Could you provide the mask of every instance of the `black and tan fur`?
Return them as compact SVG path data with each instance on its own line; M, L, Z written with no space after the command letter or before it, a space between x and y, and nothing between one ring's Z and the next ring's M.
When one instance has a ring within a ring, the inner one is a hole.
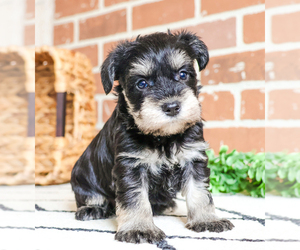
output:
M203 137L203 124L201 118L201 107L198 100L197 82L194 61L198 62L199 70L203 70L208 62L208 52L204 43L194 34L187 32L172 33L168 32L142 36L133 41L127 41L120 44L109 55L102 66L101 75L105 92L110 93L114 80L118 80L119 84L115 89L117 97L117 105L112 115L99 133L94 139L74 166L71 182L76 199L78 209L76 213L76 219L80 220L99 219L106 218L116 212L118 225L115 240L137 243L146 242L152 243L162 241L165 237L164 232L153 224L153 215L160 214L166 209L175 207L174 199L180 190L186 199L188 214L186 227L197 232L208 230L214 232L220 232L234 228L232 223L225 219L218 218L215 214L213 200L208 188L210 171L207 167L207 157L205 152L207 145Z

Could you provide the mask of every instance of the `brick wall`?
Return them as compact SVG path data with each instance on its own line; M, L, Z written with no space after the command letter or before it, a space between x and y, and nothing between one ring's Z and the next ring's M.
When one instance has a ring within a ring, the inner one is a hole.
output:
M205 138L213 149L218 150L220 145L227 144L231 149L235 148L241 151L264 151L267 144L265 140L265 124L269 125L267 135L272 138L283 125L291 127L295 124L299 125L299 121L283 121L287 119L299 119L299 115L296 111L292 114L292 118L285 114L285 108L277 101L281 100L279 91L284 85L285 80L296 81L299 77L299 64L288 65L290 59L298 60L300 52L298 44L299 40L299 32L287 30L286 25L299 22L299 12L291 4L296 0L267 0L266 32L265 28L265 0L241 0L237 1L225 0L159 0L55 0L55 4L53 16L53 44L62 47L82 52L88 55L93 64L97 88L96 100L98 104L98 118L97 129L101 128L110 115L115 106L114 96L110 94L106 96L101 85L101 80L99 74L99 67L109 52L118 41L135 37L139 34L146 34L159 31L187 29L198 34L208 46L211 58L207 68L201 73L201 82L204 86L200 97L203 107L203 118L208 121L205 124ZM294 107L299 103L298 92L288 87L283 94L295 100ZM268 65L266 75L268 82L265 89L265 36L271 48L267 53ZM291 42L295 51L287 51L284 45ZM286 12L296 12L287 18L281 14ZM286 115L278 118L280 112ZM287 147L292 150L297 150L296 147ZM283 73L282 66L286 69ZM265 94L267 103L265 104Z
M300 67L300 35L298 25L300 21L300 0L273 0L266 3L266 71L266 86L265 90L266 106L266 141L265 145L267 151L279 151L283 150L296 151L300 151Z
M24 45L29 46L34 46L35 44L35 0L26 0L25 17L27 24L25 24L24 29Z

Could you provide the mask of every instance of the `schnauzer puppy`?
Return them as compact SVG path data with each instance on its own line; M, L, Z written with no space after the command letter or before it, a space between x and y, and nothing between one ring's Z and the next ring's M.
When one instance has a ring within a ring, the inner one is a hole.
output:
M118 225L117 232L115 236L115 240L137 243L145 242L154 243L165 239L165 233L154 224L153 215L160 214L166 209L175 207L174 199L180 190L186 199L188 215L186 227L197 232L208 230L212 232L220 232L232 229L233 225L229 220L217 218L212 197L208 189L210 171L207 165L208 160L205 152L207 145L203 137L203 124L201 118L201 108L198 98L197 80L193 60L197 61L200 71L206 67L209 57L206 45L195 35L189 32L184 31L176 33L156 33L149 35L137 37L135 41L127 41L120 44L109 55L102 65L101 72L102 83L106 94L111 91L115 80L120 81L115 90L118 100L113 114L76 163L72 172L71 184L74 192L78 209L76 213L76 219L83 220L102 219L116 213Z

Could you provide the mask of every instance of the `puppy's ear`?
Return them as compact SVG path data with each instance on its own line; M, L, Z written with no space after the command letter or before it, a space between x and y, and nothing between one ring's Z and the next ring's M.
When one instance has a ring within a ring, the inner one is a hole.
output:
M125 42L118 44L116 48L112 51L110 52L108 56L103 63L101 67L101 78L104 90L107 95L112 89L113 85L113 84L115 80L119 80L122 63L124 60L126 52L126 48L128 47L129 42Z
M201 41L197 35L187 31L182 31L174 35L178 37L178 41L183 43L190 47L193 50L194 56L198 63L199 67L199 71L203 70L206 66L209 60L209 56L207 46L203 43L205 42Z
M101 79L104 90L107 95L112 89L115 76L115 69L114 56L112 51L103 63L101 67Z

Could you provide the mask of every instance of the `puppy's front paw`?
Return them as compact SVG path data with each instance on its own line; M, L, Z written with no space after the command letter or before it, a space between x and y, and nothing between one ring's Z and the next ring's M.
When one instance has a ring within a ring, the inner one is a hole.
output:
M196 232L203 232L207 230L211 232L220 232L227 231L233 229L234 225L228 220L226 219L220 219L220 220L209 222L188 223L187 223L185 227Z
M115 240L132 243L157 243L163 240L166 236L164 232L158 228L156 227L155 229L141 230L136 229L136 230L121 231L117 232L115 236Z

